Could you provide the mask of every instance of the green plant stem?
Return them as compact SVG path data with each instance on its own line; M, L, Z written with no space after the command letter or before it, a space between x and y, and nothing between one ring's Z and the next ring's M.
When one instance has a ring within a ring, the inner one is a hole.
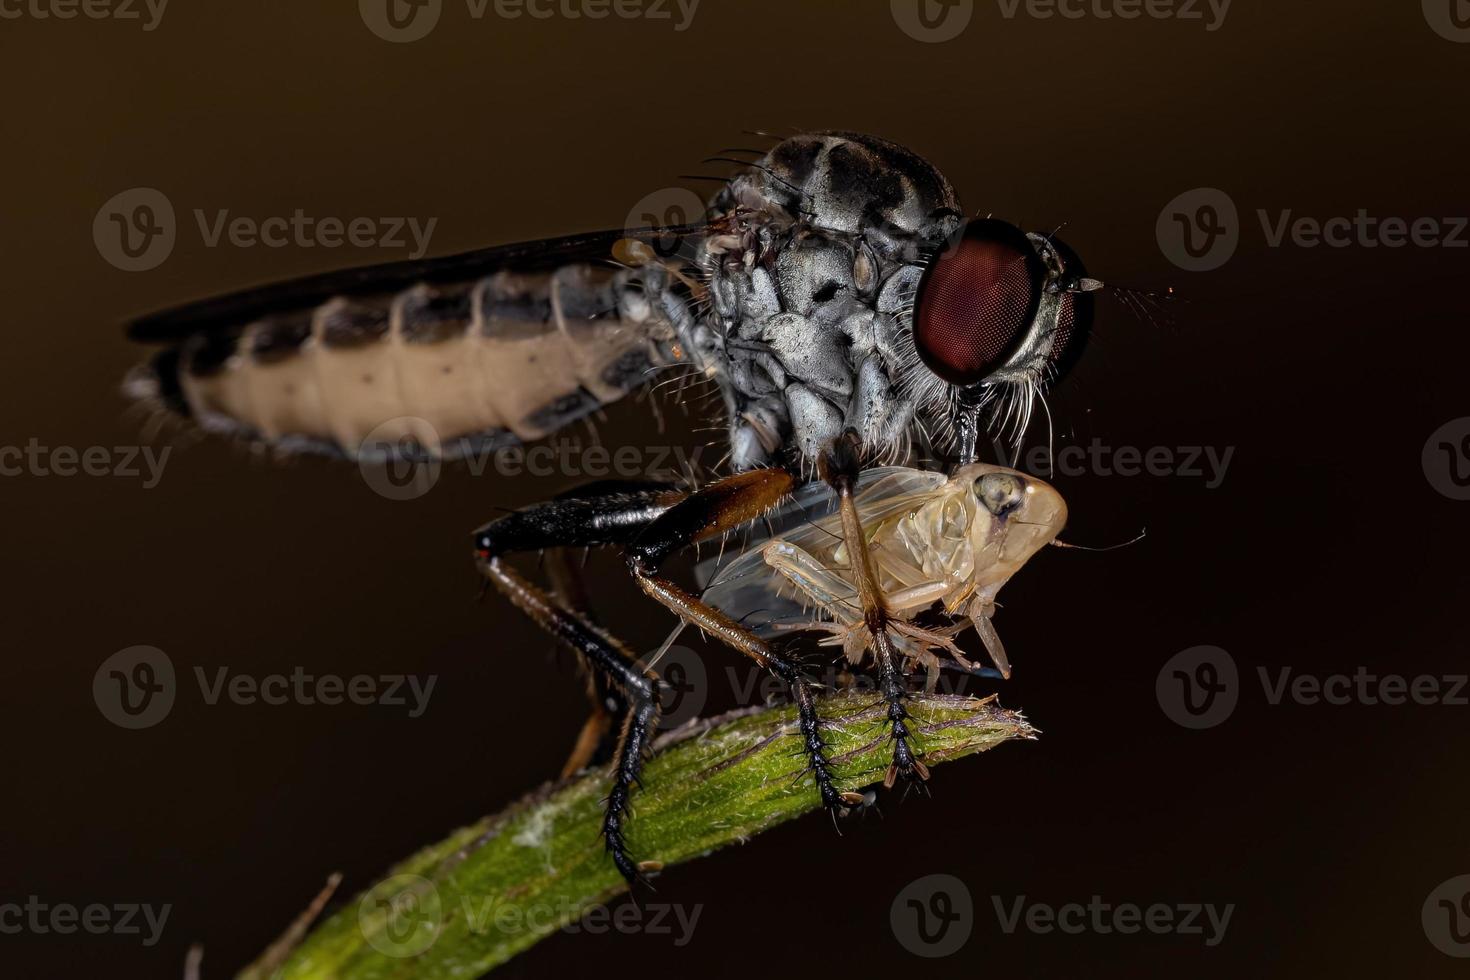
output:
M298 943L282 941L240 976L248 980L324 978L441 980L477 977L626 889L605 853L599 833L608 773L599 770L539 790L503 812L454 833L396 866L385 880L343 906ZM793 707L783 706L741 711L663 735L637 794L628 840L635 858L669 867L750 837L821 806L818 794L805 770ZM916 695L908 704L929 766L1035 734L1021 715L1001 708L993 701L945 695ZM823 698L821 708L841 791L853 791L883 779L891 754L883 708L870 693L846 692ZM692 886L686 878L660 891L686 893Z

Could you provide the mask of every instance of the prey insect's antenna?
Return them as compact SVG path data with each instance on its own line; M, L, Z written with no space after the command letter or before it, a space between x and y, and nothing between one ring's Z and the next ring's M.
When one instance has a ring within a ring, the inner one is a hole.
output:
M1065 542L1059 539L1054 539L1049 543L1055 547L1099 553L1117 550L1127 547L1137 543L1146 537L1147 529L1143 528L1138 535L1131 539L1114 545L1099 547L1083 546Z
M661 659L671 648L674 643L688 625L686 621L681 620L654 654L646 660L645 667L649 670L653 670Z

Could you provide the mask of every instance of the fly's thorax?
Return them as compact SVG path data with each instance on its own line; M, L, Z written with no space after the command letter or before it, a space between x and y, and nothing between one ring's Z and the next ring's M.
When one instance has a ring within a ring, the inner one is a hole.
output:
M970 533L976 559L975 585L980 595L989 598L1038 551L1056 538L1066 524L1067 508L1062 496L1046 482L1015 470L990 464L972 464L957 470L948 485L956 491L962 492L976 503Z
M906 362L900 315L921 276L923 257L957 227L961 217L952 187L931 165L904 149L872 137L829 132L786 139L718 196L713 205L735 232L709 243L701 261L709 276L708 342L698 346L724 390L729 413L733 465L737 470L796 459L812 461L824 446L850 428L857 430L870 456L890 460L904 456L914 403L897 386Z

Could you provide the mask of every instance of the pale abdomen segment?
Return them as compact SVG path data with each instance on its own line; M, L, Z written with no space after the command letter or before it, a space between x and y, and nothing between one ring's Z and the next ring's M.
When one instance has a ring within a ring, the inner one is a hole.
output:
M356 456L411 435L432 450L453 456L473 448L538 439L641 386L654 369L678 362L675 320L683 304L664 292L661 271L578 263L543 272L498 272L463 282L416 284L393 293L335 295L305 309L263 314L238 327L216 325L188 334L129 381L134 395L153 396L210 430L231 432L291 450L327 451Z

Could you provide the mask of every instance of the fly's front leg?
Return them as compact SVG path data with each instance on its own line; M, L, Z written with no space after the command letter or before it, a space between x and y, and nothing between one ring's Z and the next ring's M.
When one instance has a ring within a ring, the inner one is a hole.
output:
M894 623L876 574L853 494L860 466L854 439L851 434L832 441L818 460L819 473L837 495L843 536L850 563L851 580L856 587L865 625L877 663L879 691L886 704L894 755L883 783L890 788L899 777L910 783L921 783L929 778L929 770L914 751L908 726L909 715L904 703L907 694L900 658L889 631Z
M499 518L474 533L474 549L480 569L502 594L557 640L575 652L603 683L617 692L626 708L616 753L614 781L607 802L603 828L606 846L619 872L631 885L640 878L640 867L628 856L623 831L631 792L658 719L658 681L653 672L639 668L635 655L623 644L566 603L555 600L545 589L531 583L502 559L505 554L555 547L624 545L684 495L671 487L603 484L584 489L585 496L557 499ZM585 728L572 758L586 750L587 732Z
M835 815L846 806L862 800L855 794L842 794L836 790L811 686L803 679L797 664L772 648L765 640L661 575L659 570L668 557L687 546L719 536L760 517L792 489L792 477L783 470L765 469L740 474L720 481L690 495L651 523L625 551L629 568L642 590L681 618L743 654L787 683L797 706L804 750L825 807Z

